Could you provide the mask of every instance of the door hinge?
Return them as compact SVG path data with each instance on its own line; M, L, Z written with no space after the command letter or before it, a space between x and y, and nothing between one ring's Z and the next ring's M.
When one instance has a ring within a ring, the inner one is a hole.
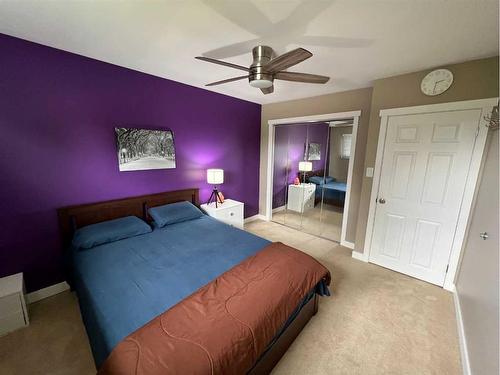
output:
M480 129L479 125L476 130L475 138L477 138L479 134L480 130Z
M449 267L449 263L446 268L445 274L446 272L447 274Z

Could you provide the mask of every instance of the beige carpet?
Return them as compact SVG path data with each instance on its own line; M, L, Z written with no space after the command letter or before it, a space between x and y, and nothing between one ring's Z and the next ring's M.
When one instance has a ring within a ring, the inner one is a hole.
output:
M305 251L315 257L331 270L333 278L332 297L320 299L319 312L308 324L273 371L273 375L310 374L357 374L440 375L461 373L458 342L452 295L440 288L382 268L352 259L349 250L329 241L305 234L279 224L257 221L246 225L249 231L274 241L281 241ZM88 343L75 296L68 291L30 306L31 326L0 338L0 375L70 374L81 375L95 373Z

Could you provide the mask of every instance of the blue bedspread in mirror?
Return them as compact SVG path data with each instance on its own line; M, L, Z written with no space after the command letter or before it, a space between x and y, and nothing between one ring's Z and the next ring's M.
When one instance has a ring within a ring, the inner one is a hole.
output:
M343 205L345 201L346 183L342 182L333 181L328 183L320 184L316 185L315 195L316 201L321 201L322 195L325 203L329 203L334 202L337 204Z

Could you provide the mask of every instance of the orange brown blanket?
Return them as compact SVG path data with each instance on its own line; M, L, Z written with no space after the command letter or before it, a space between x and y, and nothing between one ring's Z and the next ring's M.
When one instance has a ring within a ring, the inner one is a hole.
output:
M273 243L220 276L130 335L116 346L99 371L100 375L230 374L244 374L249 370L305 296L321 281L329 285L330 281L329 271L311 256L281 243Z

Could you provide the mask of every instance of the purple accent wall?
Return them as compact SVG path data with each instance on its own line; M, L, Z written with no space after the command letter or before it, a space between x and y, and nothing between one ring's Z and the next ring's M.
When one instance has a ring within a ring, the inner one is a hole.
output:
M56 211L59 207L199 186L202 201L208 199L212 187L206 183L206 168L217 167L225 169L225 183L220 187L225 196L245 202L245 217L258 213L260 126L260 105L175 82L0 34L0 194L2 201L0 215L0 277L17 272L24 272L28 291L35 290L63 280L61 248ZM154 128L168 128L174 132L177 169L125 172L118 172L114 126Z
M329 124L304 124L282 125L276 127L275 132L274 166L273 173L273 209L282 206L286 203L286 192L289 184L293 182L298 173L298 165L300 161L304 160L304 155L306 139L308 143L319 143L321 146L321 160L316 161L312 161L313 166L313 170L321 170L325 168L325 162L327 163L326 168L328 168L328 162L327 153L328 147L327 142L328 138Z

